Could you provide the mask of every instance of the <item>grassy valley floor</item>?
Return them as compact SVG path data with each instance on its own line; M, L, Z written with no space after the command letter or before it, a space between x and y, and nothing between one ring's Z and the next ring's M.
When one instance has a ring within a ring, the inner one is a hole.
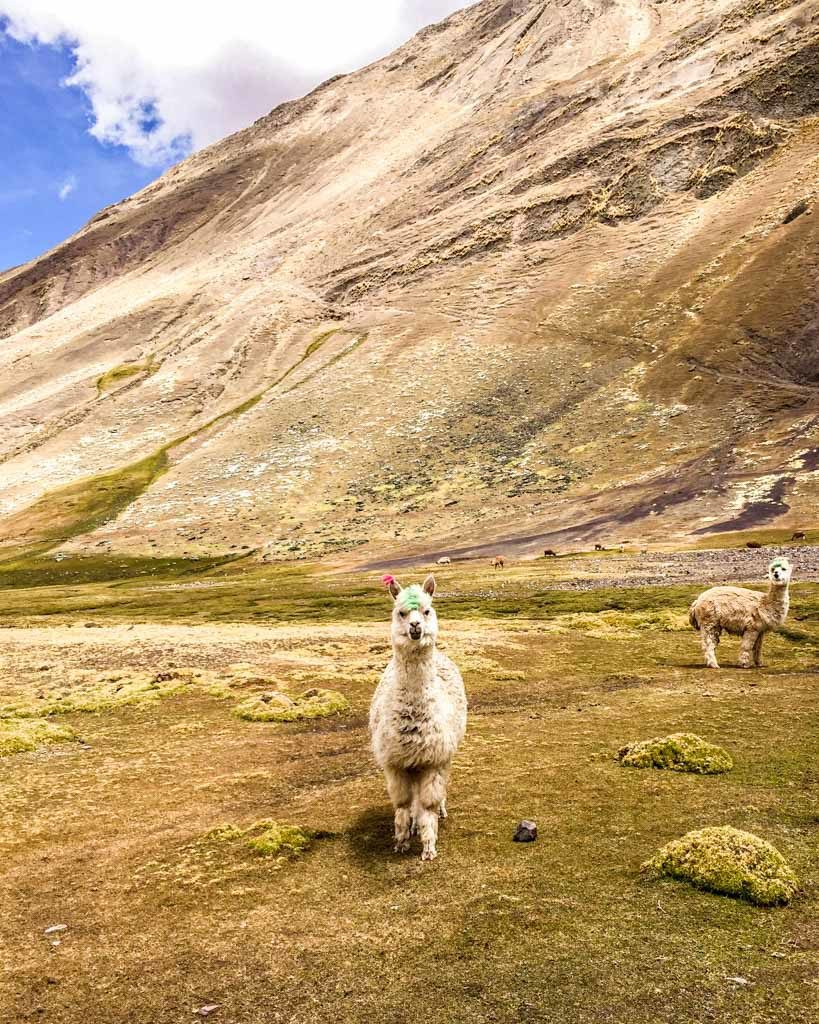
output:
M703 669L696 635L687 627L686 605L705 583L762 576L741 554L722 564L713 553L584 556L517 565L503 573L473 562L440 571L442 644L462 667L471 705L468 735L452 774L450 812L433 865L391 853L391 810L367 749L366 718L371 692L389 655L388 603L374 573L332 573L310 566L34 559L7 567L0 583L0 735L18 722L59 725L54 741L0 759L0 1020L163 1024L194 1019L193 1010L218 1003L210 1019L231 1024L385 1021L657 1024L808 1021L819 996L819 584L811 580L814 549L804 549L787 629L765 641L766 668L752 673L736 670L737 641L723 642L720 674ZM756 833L782 851L800 877L800 894L788 908L769 909L641 876L639 866L667 841L707 825L730 825ZM613 756L627 742L678 731L691 731L730 750L734 771L714 778L620 767ZM290 724L243 722L233 709L248 696L274 690L296 695L312 687L341 691L352 705L344 715ZM264 820L305 828L313 842L298 855L265 856L224 824L244 829ZM519 819L535 818L541 837L529 846L510 842Z

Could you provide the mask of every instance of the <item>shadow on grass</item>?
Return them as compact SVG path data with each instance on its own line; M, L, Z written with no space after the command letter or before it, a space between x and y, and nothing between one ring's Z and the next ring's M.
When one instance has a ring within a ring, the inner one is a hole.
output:
M396 859L397 855L393 851L393 811L388 805L382 805L364 810L345 832L351 852L359 865L370 871L376 871L383 867L387 861Z

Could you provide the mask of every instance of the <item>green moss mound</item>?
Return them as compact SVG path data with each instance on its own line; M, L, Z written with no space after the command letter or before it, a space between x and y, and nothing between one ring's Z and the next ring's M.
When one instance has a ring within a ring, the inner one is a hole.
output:
M644 873L655 876L664 875L688 882L698 888L745 899L757 905L768 906L788 903L796 893L798 885L796 876L780 853L769 843L752 834L726 826L693 831L665 846L640 868Z
M163 699L189 689L194 679L193 672L173 671L156 673L123 671L100 675L96 680L80 684L61 693L56 693L36 702L0 706L0 722L7 720L40 718L71 713L97 713L124 706Z
M0 719L0 758L22 752L32 751L49 744L74 741L77 737L70 727L40 720L14 719Z
M733 769L733 760L726 750L691 733L676 733L670 735L633 743L622 747L616 755L618 761L624 766L638 768L652 768L700 774L720 774Z
M341 692L325 689L310 689L294 699L276 690L255 695L239 704L233 711L242 720L261 722L291 722L326 717L348 711L350 704Z
M209 833L205 839L218 842L230 842L241 840L256 853L262 856L280 859L288 859L299 855L309 847L315 837L314 833L298 826L283 825L271 820L261 820L244 829L234 825L221 826Z
M299 855L311 845L312 835L298 826L280 825L274 822L262 823L261 830L257 824L254 833L246 837L247 845L257 853L261 855L274 857Z

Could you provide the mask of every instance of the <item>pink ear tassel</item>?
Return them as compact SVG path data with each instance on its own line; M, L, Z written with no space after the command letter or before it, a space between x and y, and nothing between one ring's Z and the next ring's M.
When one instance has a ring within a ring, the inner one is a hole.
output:
M389 588L391 584L395 582L395 577L389 574L386 574L381 577L381 581L386 588Z

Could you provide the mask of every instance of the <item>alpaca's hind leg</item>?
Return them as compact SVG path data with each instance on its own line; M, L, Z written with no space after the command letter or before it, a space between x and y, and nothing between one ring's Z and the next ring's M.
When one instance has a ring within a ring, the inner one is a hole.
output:
M706 667L718 669L719 667L716 657L716 648L719 642L720 636L720 632L718 628L701 628L700 636L702 648L705 659Z
M413 789L411 776L406 772L399 769L388 767L385 771L388 792L395 811L394 821L395 829L395 852L402 853L409 851L412 830L412 817L411 808L413 801Z
M754 665L757 667L762 667L762 646L765 633L761 632L758 635L753 648L753 653Z
M446 790L444 773L437 769L429 769L421 773L417 781L416 802L419 832L422 844L422 860L433 860L437 855L438 818Z
M441 820L446 820L448 817L447 806L446 808L447 791L449 779L449 769L441 770L442 780L442 796L440 802L438 813Z
M738 663L740 668L750 668L754 659L754 653L757 640L760 634L756 631L752 630L748 630L742 635L739 659Z

